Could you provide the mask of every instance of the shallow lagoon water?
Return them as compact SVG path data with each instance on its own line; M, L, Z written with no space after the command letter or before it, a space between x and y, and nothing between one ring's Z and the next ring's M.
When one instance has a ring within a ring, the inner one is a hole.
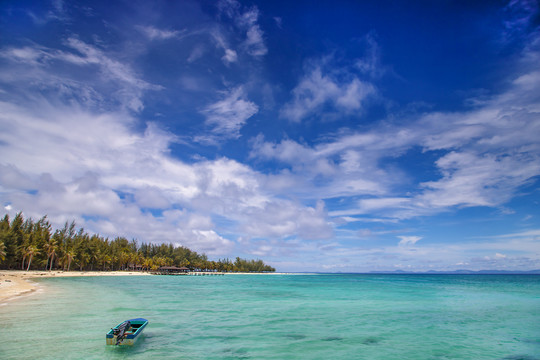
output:
M301 359L527 359L540 359L540 275L340 275L288 275L166 276L51 278L39 279L43 292L16 300L0 308L0 359ZM114 347L105 345L105 333L120 321L138 317L147 318L150 322L139 342L134 347Z

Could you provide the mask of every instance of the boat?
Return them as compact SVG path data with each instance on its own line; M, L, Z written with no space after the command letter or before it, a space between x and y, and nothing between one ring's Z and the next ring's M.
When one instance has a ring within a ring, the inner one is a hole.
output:
M135 343L141 336L140 336L144 329L148 325L148 320L143 318L137 318L124 321L113 328L106 334L106 345L134 345Z

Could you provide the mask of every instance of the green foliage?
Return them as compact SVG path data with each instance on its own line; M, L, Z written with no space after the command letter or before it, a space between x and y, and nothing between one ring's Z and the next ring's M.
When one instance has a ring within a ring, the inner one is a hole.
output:
M155 270L162 266L185 266L193 270L232 272L275 272L274 268L264 264L263 260L246 260L237 257L234 263L228 259L210 261L205 254L200 254L182 246L176 247L172 244L155 244L143 243L139 244L134 240L130 241L124 237L117 237L113 240L96 235L90 235L82 228L77 230L75 222L66 222L63 228L53 231L51 225L45 216L36 222L31 218L24 220L22 213L18 213L12 221L7 214L0 222L0 268L9 269L15 268L48 270L57 269L69 270L74 269L81 270L100 270L104 271L117 270Z
M263 260L247 260L237 257L234 266L235 271L244 272L273 272L276 270L269 266L264 264Z

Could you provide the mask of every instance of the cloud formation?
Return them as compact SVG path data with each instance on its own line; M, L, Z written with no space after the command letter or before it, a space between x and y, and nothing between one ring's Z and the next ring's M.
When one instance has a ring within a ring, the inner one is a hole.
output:
M319 116L325 105L331 106L332 110L344 111L349 113L354 111L357 114L361 113L364 105L368 97L376 93L376 89L371 83L365 82L353 75L349 76L351 78L341 80L337 77L328 73L323 73L323 68L319 65L315 65L300 81L298 85L292 90L293 100L285 105L281 112L282 116L294 122L299 122L311 115Z
M2 132L0 149L11 163L2 165L1 188L4 204L17 209L31 209L29 216L48 214L51 220L59 224L74 217L77 222L105 235L124 234L149 241L171 241L214 254L226 254L234 243L215 233L216 225L212 219L216 216L237 225L229 229L221 227L222 231L231 231L238 225L250 237L287 237L320 238L331 234L322 205L312 208L284 200L274 198L263 189L264 176L233 160L225 159L198 162L190 165L170 157L167 150L175 138L152 124L141 134L128 129L133 121L127 114L96 114L65 108L50 107L48 112L43 112L43 103L38 113L6 103L0 103L1 112L0 121L3 128L9 129L8 124L14 121L21 125ZM49 119L55 119L53 127Z
M161 29L151 26L140 26L139 28L141 32L145 35L151 40L165 40L175 38L176 38L183 33L182 32L177 30L171 31L173 30L165 30Z
M119 106L137 112L143 109L142 97L145 91L162 89L162 87L149 83L139 78L130 66L110 57L97 47L86 43L74 37L69 37L64 44L73 51L64 51L36 45L23 47L13 47L1 50L0 54L10 65L1 72L2 80L15 86L23 93L34 93L39 89L53 92L55 96L61 95L66 99L76 100L86 105L109 106L111 100L102 95L105 89L111 92L114 101L112 105ZM86 69L95 67L99 70L95 74L99 77L92 79L81 78L76 72L70 72L68 65Z
M291 140L285 140L279 143L269 143L260 138L253 145L252 157L279 161L285 166L290 166L293 172L311 176L311 184L320 176L328 176L328 186L324 186L326 197L352 196L365 195L350 210L349 215L371 215L402 219L433 214L456 207L490 206L497 207L509 201L520 189L540 174L540 147L535 134L539 133L538 109L540 86L539 71L530 65L539 58L538 52L528 52L523 64L525 71L516 75L508 88L491 98L476 102L470 109L459 112L427 112L398 125L382 124L364 132L355 132L338 135L335 139L312 146L303 145ZM393 159L396 164L417 147L425 154L431 153L437 157L433 164L439 175L432 180L421 182L416 189L405 196L396 196L395 192L402 182L399 166L380 166L383 159ZM314 76L319 82L304 100L295 95L294 106L287 107L286 111L291 118L301 119L329 97L329 93L342 94L336 85L316 72ZM316 83L308 80L309 85ZM341 209L340 214L347 213Z
M206 124L212 128L210 135L201 136L196 138L196 141L212 144L224 140L240 138L240 130L247 120L258 112L258 106L254 103L246 99L244 91L242 87L238 87L226 92L223 99L207 106L202 112L206 118Z
M245 33L245 39L241 44L241 48L248 54L255 57L260 57L266 55L268 51L263 38L263 32L258 24L259 12L258 8L255 6L248 8L243 7L237 0L220 0L218 3L218 8L223 14L232 19L237 28Z

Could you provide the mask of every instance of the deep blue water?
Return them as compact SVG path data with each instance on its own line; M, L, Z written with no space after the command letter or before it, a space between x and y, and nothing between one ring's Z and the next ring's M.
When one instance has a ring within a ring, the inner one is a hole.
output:
M540 276L527 275L237 275L197 277L191 276L86 277L39 279L43 292L13 301L0 308L0 359L292 359L527 359L540 359ZM133 348L105 346L105 333L121 320L143 316L151 321L140 341Z

